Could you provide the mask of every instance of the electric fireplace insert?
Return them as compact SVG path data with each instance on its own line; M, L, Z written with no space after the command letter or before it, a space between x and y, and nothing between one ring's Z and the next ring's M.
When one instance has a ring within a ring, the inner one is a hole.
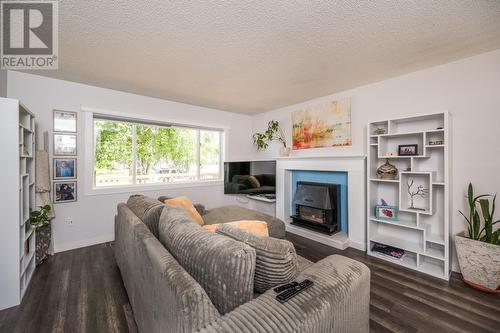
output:
M295 213L292 217L292 224L299 226L304 227L328 234L332 234L339 231L341 215L340 206L340 184L331 184L299 181L297 184L297 189L294 196L293 203L295 209Z

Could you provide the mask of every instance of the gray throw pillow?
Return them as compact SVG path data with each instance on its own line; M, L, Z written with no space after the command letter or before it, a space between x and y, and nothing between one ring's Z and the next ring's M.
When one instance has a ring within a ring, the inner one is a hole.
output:
M262 293L273 287L292 281L299 273L299 264L294 246L291 242L270 237L263 237L250 233L229 225L221 224L216 229L216 233L227 236L234 239L249 245L256 250L256 264L254 286L256 292Z
M197 224L181 207L167 206L163 210L159 223L159 237L160 241L182 266L204 289L214 305L220 313L224 314L253 299L255 264L255 250L246 244L224 236L209 232Z
M142 195L131 195L127 201L127 205L132 212L146 225L156 238L158 238L158 225L160 216L163 209L166 206L153 198Z

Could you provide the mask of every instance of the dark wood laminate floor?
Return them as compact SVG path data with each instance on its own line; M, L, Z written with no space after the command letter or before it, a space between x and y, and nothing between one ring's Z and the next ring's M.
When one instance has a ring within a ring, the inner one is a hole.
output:
M112 245L108 243L57 254L37 269L23 302L20 306L0 311L0 332L136 332L137 330L125 290L113 256ZM298 253L314 261L319 260L331 254L341 254L363 262L372 270L371 287L370 324L372 332L500 332L500 296L481 293L464 285L458 274L453 274L449 283L372 258L367 257L365 253L352 249L342 251L293 235L287 236L296 246Z

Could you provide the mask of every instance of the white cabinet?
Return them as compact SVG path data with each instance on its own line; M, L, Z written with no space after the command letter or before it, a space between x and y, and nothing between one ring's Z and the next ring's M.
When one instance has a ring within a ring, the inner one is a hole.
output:
M448 112L436 113L369 123L367 127L368 172L367 181L367 246L369 255L379 256L371 250L375 243L399 248L405 250L405 257L401 260L386 259L392 262L445 280L449 280L449 255L450 177L449 163L450 159L450 116ZM390 205L398 208L398 218L394 220L377 217L375 207L380 204L382 198ZM377 169L387 160L399 170L395 179L382 179L377 174ZM417 145L413 155L400 154L399 147L403 145Z
M0 135L2 164L0 197L2 215L0 227L0 251L1 255L0 264L0 310L6 308L20 304L22 298L28 286L35 269L35 231L29 222L30 210L35 208L35 126L34 115L17 100L12 99L0 98Z

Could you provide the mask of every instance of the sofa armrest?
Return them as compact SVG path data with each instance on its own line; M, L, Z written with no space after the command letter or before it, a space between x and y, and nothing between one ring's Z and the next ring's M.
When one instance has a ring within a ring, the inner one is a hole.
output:
M338 255L332 255L314 264L305 270L298 276L297 280L309 279L315 282L313 286L283 304L275 300L276 292L269 290L255 299L242 305L219 319L214 323L199 332L206 333L220 332L228 333L232 332L241 333L270 332L296 333L369 332L370 271L363 263Z

